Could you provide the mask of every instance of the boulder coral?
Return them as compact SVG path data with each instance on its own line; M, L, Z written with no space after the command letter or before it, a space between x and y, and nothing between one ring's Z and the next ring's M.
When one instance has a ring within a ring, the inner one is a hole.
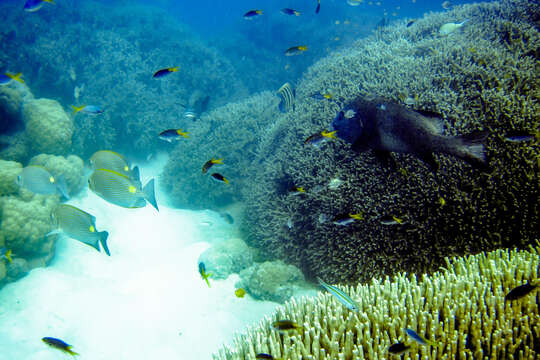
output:
M240 272L240 280L236 285L237 288L243 288L254 298L260 300L266 300L278 302L283 302L291 298L295 291L306 285L304 279L302 272L295 266L286 264L280 260L254 264Z
M22 170L22 166L20 163L12 161L0 160L0 196L3 196L17 193L19 189L17 182L16 184L17 177Z
M276 311L272 318L267 318L243 335L237 337L232 346L225 347L213 356L214 360L236 360L253 359L257 353L268 353L274 357L293 360L368 359L373 360L389 358L388 347L401 341L411 345L409 352L401 356L401 359L538 359L540 338L540 295L535 291L516 301L505 301L505 295L512 289L529 281L538 281L540 265L540 248L536 246L528 251L501 250L460 258L446 259L446 267L431 275L424 275L420 278L402 273L386 279L374 279L368 284L352 287L340 286L359 306L358 312L351 312L328 293L321 293L315 298L293 299ZM303 331L282 335L271 329L271 323L278 319L289 319L303 326ZM410 328L419 334L435 342L439 346L421 346L408 339L404 330Z
M265 132L266 127L271 126L278 113L278 98L270 92L262 92L239 102L231 103L216 109L203 116L197 126L190 129L188 139L180 141L171 153L160 179L164 190L168 192L173 204L179 207L200 209L221 207L241 199L241 188L253 178L253 174L257 171L257 165L253 163L257 155L254 151L258 142ZM223 166L213 166L206 175L202 173L202 166L212 158L223 158ZM209 175L214 172L219 172L229 180L230 184L216 183Z
M252 265L257 255L257 251L255 249L248 247L242 239L238 238L232 238L218 243L214 245L201 254L198 261L205 264L207 271L212 272L212 279L224 279L234 273L238 273L244 269Z
M25 124L26 128L27 141L33 153L44 153L58 155L66 155L71 148L74 126L73 122L57 101L49 99L36 99L27 101L23 104L22 113L22 118Z
M75 155L70 155L66 157L43 154L36 155L30 160L29 165L40 165L44 167L55 177L62 176L64 177L67 187L69 196L72 196L81 191L86 184L84 174L84 164L82 159Z
M539 220L539 147L527 142L516 143L505 140L506 133L516 130L535 133L539 127L539 98L540 78L538 70L540 35L537 25L540 8L539 3L521 0L471 4L453 7L451 11L427 14L408 28L404 18L314 64L304 75L297 88L295 110L281 116L259 136L256 153L257 172L249 172L249 181L243 181L242 191L246 206L243 228L247 243L301 268L308 277L319 276L329 282L369 281L372 277L404 271L415 272L434 271L442 264L445 256L468 254L502 247L525 246L535 239ZM488 157L488 170L480 171L451 156L436 155L440 171L433 172L410 154L394 154L397 170L377 159L372 152L357 153L341 140L330 141L317 148L303 143L307 137L329 127L337 112L359 96L386 98L417 110L427 110L439 113L444 122L444 136L461 135L476 130L487 130L489 134L485 144ZM348 226L336 226L330 219L341 213L363 213L363 218ZM464 26L448 37L438 34L442 24L470 19ZM388 216L402 218L407 224L389 226L380 220ZM292 186L302 186L306 192L295 197L286 191ZM332 100L316 100L310 96L319 92L332 94Z

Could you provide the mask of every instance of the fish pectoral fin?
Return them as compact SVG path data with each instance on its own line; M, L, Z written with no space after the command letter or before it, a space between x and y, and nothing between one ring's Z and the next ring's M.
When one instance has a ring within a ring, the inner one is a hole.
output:
M417 156L429 167L431 171L436 172L438 171L439 167L439 165L434 156L433 153L429 152L421 152L423 153L418 153Z

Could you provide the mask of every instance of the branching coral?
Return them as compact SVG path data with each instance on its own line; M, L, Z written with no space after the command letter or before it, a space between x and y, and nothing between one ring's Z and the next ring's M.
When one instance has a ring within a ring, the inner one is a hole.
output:
M370 277L403 271L418 272L436 270L446 256L464 254L506 246L526 246L536 236L539 219L539 147L529 143L514 143L503 140L506 134L516 129L535 133L539 127L538 89L540 85L537 54L540 47L540 33L535 25L540 9L537 3L525 1L505 1L461 6L448 12L428 14L408 29L404 21L388 27L346 49L318 62L307 71L298 87L295 111L278 119L258 145L258 170L242 190L247 204L245 229L248 243L302 268L308 276L318 275L329 281L369 281ZM370 152L357 154L341 141L330 142L317 149L302 143L307 137L328 127L338 110L358 96L371 97L379 96L402 102L408 97L414 99L413 109L437 111L445 121L445 135L459 135L478 129L490 130L486 145L489 161L489 171L481 172L449 156L437 156L441 169L434 174L415 158L405 154L394 154L399 172L377 160ZM338 226L329 221L335 214L363 212L365 218L346 227ZM442 24L471 18L464 28L444 38L437 33ZM388 215L405 218L407 225L385 226L380 220ZM292 185L305 187L305 194L293 196L283 190ZM311 99L310 95L320 92L333 94L333 101ZM344 183L335 190L329 188L330 181L337 177Z
M390 345L402 341L411 343L403 331L408 327L439 344L435 347L423 346L413 343L410 350L402 359L537 359L540 339L540 312L538 292L534 292L516 301L506 303L503 298L511 289L528 281L536 281L540 274L540 248L536 247L526 251L509 251L499 250L462 258L446 259L446 269L418 279L413 275L399 274L390 278L372 280L370 284L341 288L357 302L359 309L357 313L350 311L328 293L321 294L316 298L304 298L298 302L293 299L277 311L272 319L266 318L256 327L236 339L233 346L224 348L214 356L214 360L234 360L253 359L258 352L270 353L276 358L295 360L306 359L330 360L337 359L388 359L391 355L387 352ZM276 319L290 319L305 327L301 332L281 336L269 326Z

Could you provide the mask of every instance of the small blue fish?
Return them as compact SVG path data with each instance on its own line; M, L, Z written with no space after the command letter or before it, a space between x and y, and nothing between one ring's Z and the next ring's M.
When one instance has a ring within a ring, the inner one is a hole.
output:
M317 15L320 11L320 0L317 0L317 6L315 12Z
M13 81L13 80L17 81L21 83L24 83L24 81L20 78L22 74L22 73L13 74L7 73L3 74L0 74L0 85L7 85Z
M407 335L413 339L415 341L421 345L426 345L437 346L437 343L434 342L426 339L418 334L413 330L408 328L406 331Z
M79 355L79 354L71 350L72 346L59 339L51 337L45 337L41 339L43 342L52 347L60 350L73 356Z
M329 292L334 296L338 299L337 300L347 307L349 309L353 311L357 312L359 309L358 305L344 292L338 288L334 286L328 284L318 277L317 276L318 283L322 286Z
M533 140L537 137L536 136L535 134L528 131L520 130L514 130L506 133L506 134L504 138L505 141L518 143L519 142L528 142Z
M281 13L282 13L286 15L292 15L299 16L301 14L300 12L293 9L287 8L283 8L282 10L281 8Z
M318 100L332 100L333 96L331 94L327 93L324 93L318 92L310 96L312 98Z
M98 115L103 113L104 111L101 107L94 105L85 105L78 107L72 105L73 110L73 114L80 112L90 115Z
M211 273L207 273L206 271L205 264L202 262L201 261L198 265L200 275L206 282L209 288L210 286L210 284L208 278L213 274Z
M263 11L261 10L250 10L243 15L244 19L249 20L253 19L255 17L259 16L263 14Z
M160 78L168 75L179 70L179 67L171 67L169 68L161 69L155 72L153 75L154 78Z
M24 11L29 12L34 12L39 10L43 6L45 2L52 4L56 3L52 0L27 0L24 6Z
M1 248L0 251L0 259L5 259L10 263L12 262L12 258L14 255L12 252L12 250L8 250L4 248Z

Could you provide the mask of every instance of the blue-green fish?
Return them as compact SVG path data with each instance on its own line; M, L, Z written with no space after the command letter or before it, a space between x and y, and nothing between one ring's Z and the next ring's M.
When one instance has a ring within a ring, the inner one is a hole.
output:
M88 181L90 190L91 190L106 201L119 206L129 208L138 208L146 206L147 201L155 208L159 211L155 198L154 185L154 179L150 180L142 190L135 181L124 175L113 170L105 169L96 169L91 175Z
M7 73L3 74L0 74L0 85L7 85L13 81L17 81L21 83L24 83L24 81L20 78L22 74L22 73L13 74Z
M39 10L44 4L45 3L55 4L56 3L52 0L27 0L23 8L24 10L25 11L30 12L34 12Z
M30 165L22 169L21 173L18 176L16 181L18 185L34 193L44 195L59 194L63 196L64 198L69 199L69 197L66 184L62 176L54 177L47 169L42 166L36 165Z
M426 339L418 334L413 330L408 328L406 331L407 335L413 339L413 340L422 345L427 345L436 346L438 345L434 342Z
M357 312L359 309L358 305L344 292L338 288L334 286L328 284L318 277L317 276L318 283L322 286L329 292L334 296L338 299L337 300L347 307L349 309Z
M263 14L263 11L261 10L250 10L243 15L244 19L249 20L253 19L255 17L259 16Z
M72 346L59 339L51 337L45 337L41 339L44 343L52 347L60 350L69 354L73 356L80 355L72 350Z
M178 72L179 70L179 66L175 66L177 67L172 67L161 69L157 71L153 74L153 78L161 78L175 72Z
M53 210L52 217L58 229L48 234L53 234L58 232L62 232L69 237L80 241L95 248L97 251L101 251L98 243L100 243L106 254L110 256L110 252L107 244L108 232L106 231L98 232L95 226L95 217L71 205L64 204L60 204Z

